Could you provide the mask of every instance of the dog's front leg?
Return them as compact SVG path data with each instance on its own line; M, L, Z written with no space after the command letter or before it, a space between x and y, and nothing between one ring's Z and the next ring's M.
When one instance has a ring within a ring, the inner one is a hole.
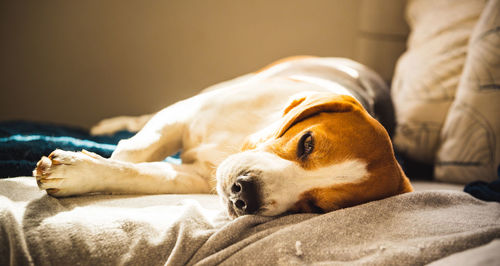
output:
M186 126L199 107L202 97L196 96L195 97L179 102L166 108L154 115L140 131L132 138L120 141L116 149L112 154L111 159L129 162L145 162L162 161L168 156L173 154L181 149L182 145L182 139Z
M110 159L106 159L98 155L86 151L80 152L73 152L56 150L47 157L42 157L33 173L40 188L46 190L48 194L59 197L64 196L78 195L93 192L136 194L190 193L209 193L210 189L207 180L196 172L196 167L189 165L176 165L165 162L135 163L124 162Z

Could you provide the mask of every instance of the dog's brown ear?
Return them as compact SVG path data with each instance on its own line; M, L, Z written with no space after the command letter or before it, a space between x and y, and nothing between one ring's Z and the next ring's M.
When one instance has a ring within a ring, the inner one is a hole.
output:
M347 95L342 95L330 93L313 93L315 94L300 95L293 98L285 109L284 108L283 117L284 121L276 132L276 137L280 137L291 127L295 124L305 119L321 112L348 112L356 110L363 109L362 105L352 97Z

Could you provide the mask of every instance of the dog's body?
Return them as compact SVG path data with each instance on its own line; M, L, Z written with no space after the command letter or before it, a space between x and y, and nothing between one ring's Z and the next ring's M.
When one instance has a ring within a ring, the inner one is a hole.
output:
M277 215L287 211L312 212L324 212L411 191L411 186L394 157L389 136L384 129L368 112L379 117L389 130L394 126L392 112L377 112L380 103L391 108L387 88L376 74L363 66L347 59L300 57L278 62L258 72L208 88L200 94L163 109L152 117L107 119L93 129L93 133L107 133L126 127L133 129L143 128L131 139L121 141L109 160L88 152L71 152L56 150L48 157L43 157L34 171L39 187L54 196L77 195L92 192L141 193L208 193L217 191L228 208L229 215L233 217L245 214ZM165 157L182 149L182 164L178 165L162 161Z

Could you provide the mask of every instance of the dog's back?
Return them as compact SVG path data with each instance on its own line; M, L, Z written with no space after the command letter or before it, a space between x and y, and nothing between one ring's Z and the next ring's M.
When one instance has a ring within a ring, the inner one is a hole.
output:
M212 86L193 98L186 100L193 102L184 104L190 106L197 115L190 116L194 119L189 122L189 129L183 139L183 161L191 162L197 160L206 160L211 165L218 165L222 159L229 155L237 152L242 148L241 144L253 133L262 129L279 120L292 95L311 92L333 92L338 94L354 96L370 114L384 125L387 131L391 134L395 124L392 105L388 88L380 77L371 70L360 64L348 59L338 58L293 57L270 65L257 72ZM219 154L214 156L214 150Z

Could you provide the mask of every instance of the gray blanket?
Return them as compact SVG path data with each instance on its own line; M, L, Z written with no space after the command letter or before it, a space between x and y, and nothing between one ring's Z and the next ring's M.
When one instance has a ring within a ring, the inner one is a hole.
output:
M313 214L295 214L274 218L254 216L244 216L232 221L225 217L215 195L168 195L134 196L98 195L61 199L52 198L37 189L35 179L28 177L0 180L0 265L73 265L113 265L117 264L136 265L194 265L224 265L321 264L420 265L432 262L438 265L459 262L474 264L492 264L499 261L500 233L500 204L479 201L460 191L444 190L429 190L410 193L321 215Z

